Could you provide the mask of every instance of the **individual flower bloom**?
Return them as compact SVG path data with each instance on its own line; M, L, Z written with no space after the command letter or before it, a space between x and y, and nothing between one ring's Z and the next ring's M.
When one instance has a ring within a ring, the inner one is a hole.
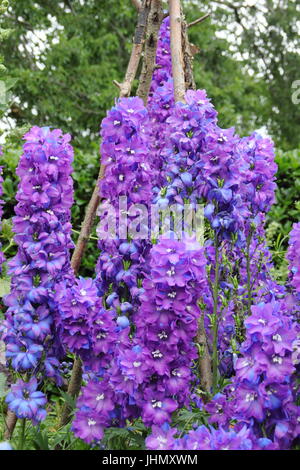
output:
M263 346L263 350L269 355L273 354L283 356L287 353L291 353L293 350L293 343L295 339L296 333L295 329L291 323L289 324L286 322L283 323L284 317L282 322L283 324L281 328L279 328L272 333L271 342L269 338L265 338Z
M252 450L253 445L251 429L245 426L238 431L234 430L225 431L222 428L217 430L211 429L212 436L212 450Z
M251 382L255 382L258 376L259 377L261 373L265 372L267 370L265 362L265 356L261 350L260 346L254 346L251 351L251 355L246 355L243 357L238 358L235 364L235 368L237 377L241 380L245 379Z
M257 383L253 383L245 380L239 384L236 390L236 395L238 410L239 414L245 419L255 418L257 421L262 422L265 417L264 401L259 389Z
M142 384L145 379L145 376L149 370L149 363L150 357L149 352L144 350L140 346L136 345L130 350L124 350L118 360L119 361L121 370L123 370L125 375L129 378L135 381L136 384Z
M172 428L165 423L163 426L152 426L152 433L145 439L146 448L152 450L169 450L173 448L175 441L174 436L177 432L176 428Z
M162 376L169 375L170 371L170 364L175 357L176 352L174 349L171 353L164 345L158 345L154 344L151 348L150 352L149 365L157 374Z
M20 330L24 332L27 337L33 340L37 339L41 339L41 340L45 339L47 335L51 334L51 326L53 322L53 319L48 308L43 305L38 307L33 315L27 315L28 319L28 322L23 322L25 323L23 327L20 326Z
M174 367L171 367L170 376L164 380L165 385L166 387L166 391L171 395L181 394L180 392L186 391L187 387L191 379L191 373L189 368L184 366L178 366L177 368L174 363Z
M27 370L34 369L37 365L42 356L43 348L40 344L37 344L29 340L25 341L21 341L17 343L11 343L7 344L6 351L6 356L8 360L11 360L12 367L16 370Z
M77 405L79 407L88 407L92 410L99 414L104 416L109 414L109 412L113 410L115 406L114 401L114 394L109 384L105 381L101 381L99 382L90 380L85 386L82 391L82 395L78 398Z
M267 376L270 381L278 382L282 382L289 381L291 376L295 370L295 368L290 357L284 357L274 354L270 357L264 354L260 359L260 363L265 365L266 371Z
M82 409L76 412L75 418L72 424L72 429L75 435L89 444L93 442L98 443L103 438L105 425L102 420L99 414L87 408L88 409Z
M178 406L176 401L170 398L161 399L157 398L157 399L154 398L147 401L144 405L142 411L142 417L145 424L149 426L153 424L162 426L161 425L166 422L171 422L171 416L172 412L176 410L177 406Z
M274 308L272 303L261 303L251 307L252 315L245 319L245 326L249 335L255 335L259 338L268 335L272 335L277 328L281 325L280 319L272 313Z
M117 338L116 329L115 316L115 312L112 310L106 310L99 305L100 303L98 299L93 308L93 310L88 313L87 318L88 323L90 326L90 334L92 346L94 353L95 354L99 355L100 353L104 354L108 354L113 347Z
M80 304L85 305L83 306L89 307L94 305L98 299L98 294L96 285L93 279L87 278L88 279L80 278L76 280L76 288L74 285L72 288L73 300Z
M8 394L6 398L6 402L8 405L9 409L15 413L17 417L21 419L25 418L38 422L46 418L46 411L43 409L47 401L45 394L37 390L37 380L34 378L27 383L21 380L19 380L11 386L11 390Z
M227 425L231 417L229 414L229 407L226 396L221 393L217 393L205 406L206 411L210 414L208 419L210 423L215 423L219 425L219 426L223 426Z
M192 430L187 434L182 437L178 442L177 449L184 450L182 449L197 450L210 450L212 449L211 445L211 441L212 437L209 429L205 426L199 426L196 430Z
M264 406L271 410L275 410L285 405L283 404L288 402L293 400L292 391L288 385L277 383L268 383L262 382L259 387L262 395L264 398L265 402Z

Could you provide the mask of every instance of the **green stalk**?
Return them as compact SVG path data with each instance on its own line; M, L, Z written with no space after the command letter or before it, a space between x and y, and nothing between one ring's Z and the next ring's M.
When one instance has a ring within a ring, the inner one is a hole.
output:
M251 275L250 254L250 247L252 236L252 232L251 230L248 236L247 235L246 255L246 262L247 282L247 314L249 315L251 314L252 294Z
M219 255L218 236L215 232L215 244L214 242L215 250L215 277L213 287L213 341L212 364L213 373L212 380L212 388L214 395L217 391L218 371L218 304L219 282L219 271L220 267L219 260Z
M21 421L21 425L20 436L18 450L23 450L24 448L25 438L26 420L27 419L22 419Z

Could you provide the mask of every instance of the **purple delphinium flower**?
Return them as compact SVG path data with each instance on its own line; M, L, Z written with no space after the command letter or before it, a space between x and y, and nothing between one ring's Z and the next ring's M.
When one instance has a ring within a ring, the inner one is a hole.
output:
M18 203L15 209L16 215L13 219L13 229L18 249L16 256L8 263L11 280L11 292L5 299L5 303L8 308L3 330L3 338L6 344L6 356L12 367L20 373L34 374L39 378L48 376L61 383L58 358L62 353L62 347L56 332L54 322L55 311L53 295L56 284L66 276L72 275L70 268L70 256L69 251L73 246L71 239L70 211L73 200L73 185L71 177L73 154L69 135L63 135L60 130L51 130L47 127L34 127L24 136L25 142L17 171L20 180L16 197ZM39 420L33 413L29 418Z
M144 371L144 378L141 388L139 397L137 401L142 408L142 417L146 425L159 424L170 420L171 414L177 407L188 403L191 383L193 376L191 369L192 362L197 356L196 348L193 342L197 331L197 324L200 313L197 303L198 297L206 287L205 279L205 268L206 262L203 249L195 244L190 251L188 243L162 238L152 249L150 255L150 272L143 283L144 291L141 297L142 303L134 318L136 329L136 341L143 347L146 363L149 369Z
M89 444L94 442L99 443L103 437L104 433L104 426L102 422L99 414L91 412L90 409L83 409L78 411L76 415L76 419L74 420L72 425L72 429L76 436L77 436Z
M58 287L54 298L56 302L58 311L56 323L59 335L63 344L72 352L78 355L82 358L85 367L90 368L96 372L100 371L101 367L105 366L107 361L106 355L112 353L116 339L116 331L115 314L114 310L107 310L102 307L102 299L98 296L98 292L95 280L79 278L70 286L66 283L61 283Z
M146 443L147 449L154 450L276 450L277 446L272 443L269 439L257 439L250 429L245 426L239 430L231 430L208 428L202 425L179 438L174 437L178 432L177 428L172 428L153 426L151 435L146 438Z
M245 319L246 337L240 348L242 355L235 362L235 374L232 385L227 387L225 395L216 395L211 403L206 405L207 409L211 414L209 422L218 423L225 427L229 426L232 419L237 420L239 426L246 425L252 428L257 438L261 439L267 436L279 449L287 449L298 436L298 424L300 413L300 408L295 404L297 395L297 388L295 386L297 359L294 363L294 348L300 347L296 345L299 334L299 327L289 314L285 300L262 303L251 307L251 316ZM222 420L218 414L218 410L222 410Z
M294 224L292 229L290 233L289 246L287 254L287 258L289 262L290 282L292 287L294 288L298 295L298 298L300 298L300 222Z

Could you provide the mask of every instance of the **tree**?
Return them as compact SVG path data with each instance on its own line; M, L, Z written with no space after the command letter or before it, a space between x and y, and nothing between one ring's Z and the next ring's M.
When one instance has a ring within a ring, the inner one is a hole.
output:
M4 27L14 29L10 40L3 44L3 51L7 67L12 77L18 80L14 88L14 102L8 115L20 126L26 123L58 126L73 134L76 147L91 148L91 142L97 138L99 124L108 107L112 105L116 94L111 85L113 79L120 80L124 73L128 58L136 11L130 2L84 0L66 0L58 2L47 0L13 0L5 16ZM198 87L206 88L214 103L218 105L220 121L225 128L237 122L237 130L243 134L254 128L266 127L281 148L294 148L297 144L297 137L300 124L298 107L291 102L291 85L298 77L299 59L297 55L296 14L298 7L295 2L286 0L271 2L266 0L256 3L247 1L203 1L199 12L199 2L184 0L184 6L188 21L195 20L195 13L211 13L210 19L190 29L189 33L191 40L199 49L194 61L195 78Z

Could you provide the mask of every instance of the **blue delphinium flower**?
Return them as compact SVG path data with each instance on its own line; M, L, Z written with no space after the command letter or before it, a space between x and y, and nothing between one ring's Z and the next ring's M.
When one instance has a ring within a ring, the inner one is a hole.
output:
M45 419L47 413L44 407L45 407L47 400L45 394L37 390L38 383L36 379L32 378L29 382L26 382L19 380L11 386L11 390L6 397L6 402L10 410L14 412L19 419L29 419L36 423Z

